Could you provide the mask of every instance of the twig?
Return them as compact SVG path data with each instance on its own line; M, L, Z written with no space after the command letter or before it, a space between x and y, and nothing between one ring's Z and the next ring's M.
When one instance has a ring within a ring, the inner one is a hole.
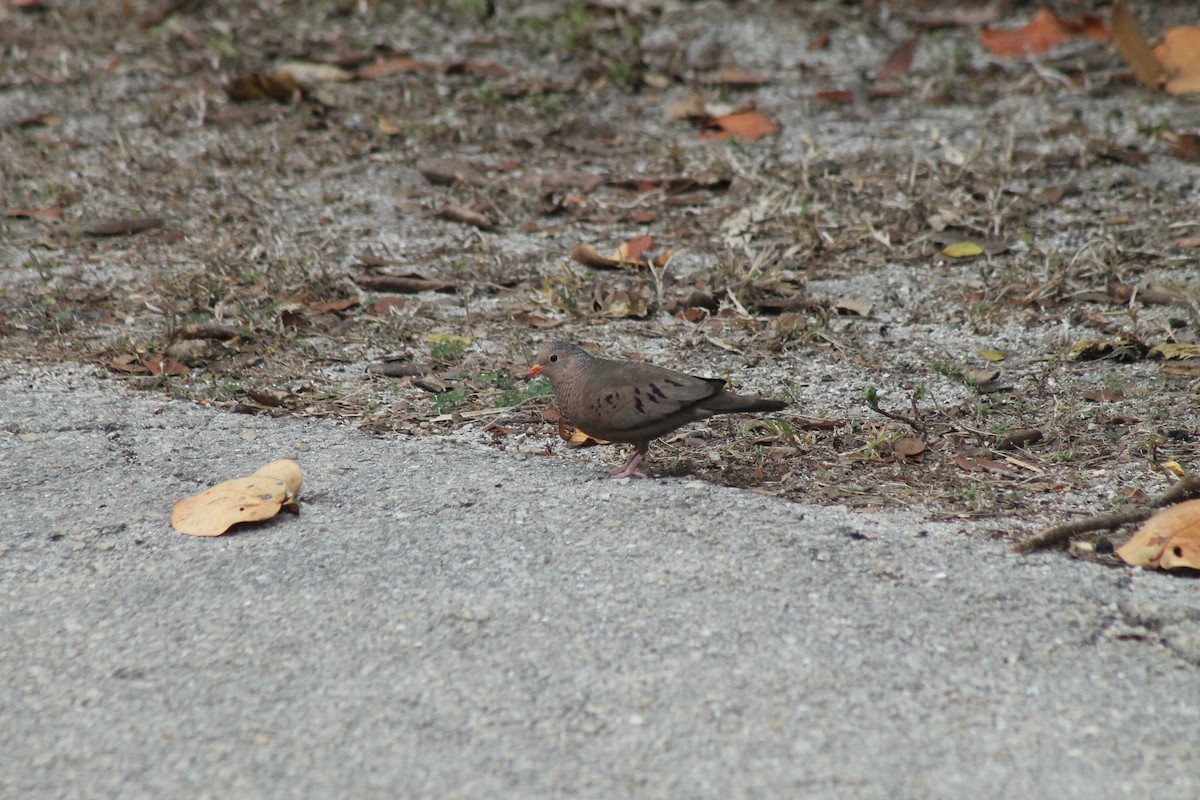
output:
M1200 495L1200 477L1188 476L1178 481L1162 494L1145 504L1121 511L1096 515L1080 520L1048 528L1017 543L1013 548L1013 552L1024 553L1047 548L1063 543L1074 535L1096 530L1111 530L1126 524L1141 522L1153 515L1156 510L1173 504L1193 495Z
M877 396L872 391L867 393L866 402L870 409L890 419L904 423L920 434L924 435L927 430L923 424L916 420L893 412L886 411L879 406Z

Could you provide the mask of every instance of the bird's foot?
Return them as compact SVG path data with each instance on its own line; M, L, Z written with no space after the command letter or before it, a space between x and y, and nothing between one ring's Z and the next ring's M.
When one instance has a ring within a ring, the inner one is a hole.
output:
M620 468L608 473L608 477L615 479L631 477L635 476L646 477L640 473L636 472L636 469L639 465L642 459L642 453L636 453Z

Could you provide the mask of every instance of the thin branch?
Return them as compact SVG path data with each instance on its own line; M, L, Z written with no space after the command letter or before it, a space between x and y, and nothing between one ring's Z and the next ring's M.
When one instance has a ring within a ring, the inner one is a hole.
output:
M1200 495L1200 477L1190 476L1181 479L1163 493L1146 504L1116 512L1096 515L1080 520L1048 528L1017 543L1013 548L1013 552L1024 553L1043 549L1058 545L1078 534L1099 530L1111 530L1127 524L1142 522L1154 514L1156 510L1168 506L1195 495Z

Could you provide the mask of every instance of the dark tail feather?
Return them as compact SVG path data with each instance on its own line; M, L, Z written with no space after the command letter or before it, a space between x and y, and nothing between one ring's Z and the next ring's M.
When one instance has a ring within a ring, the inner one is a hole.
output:
M782 410L788 406L787 402L771 399L741 396L724 390L702 404L705 409L714 413L740 413L773 412Z

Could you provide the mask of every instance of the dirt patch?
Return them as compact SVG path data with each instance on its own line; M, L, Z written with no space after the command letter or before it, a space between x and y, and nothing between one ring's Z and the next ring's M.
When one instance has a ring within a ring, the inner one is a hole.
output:
M1165 489L1168 460L1194 471L1200 449L1199 360L1186 358L1200 328L1196 167L1176 157L1166 135L1200 126L1195 104L1141 88L1110 46L1082 38L1038 59L997 61L978 45L978 24L953 23L956 4L632 3L389 3L51 2L0 6L0 205L0 354L8 358L100 361L122 382L247 412L350 418L373 430L484 439L513 452L561 449L544 385L519 382L541 342L566 337L677 369L738 379L743 390L792 399L795 411L760 420L718 419L654 446L646 466L657 475L691 475L799 500L858 506L911 505L931 516L993 517L996 534L1010 535ZM570 257L584 243L605 254L648 233L651 265L593 269ZM779 130L752 141L719 138L720 126L695 117L754 109ZM913 64L883 82L872 79L889 54L919 36ZM1155 28L1191 21L1189 5L1155 6ZM276 80L287 61L339 69L286 82ZM996 24L1018 24L1036 9L1019 5ZM978 247L950 258L947 245Z

